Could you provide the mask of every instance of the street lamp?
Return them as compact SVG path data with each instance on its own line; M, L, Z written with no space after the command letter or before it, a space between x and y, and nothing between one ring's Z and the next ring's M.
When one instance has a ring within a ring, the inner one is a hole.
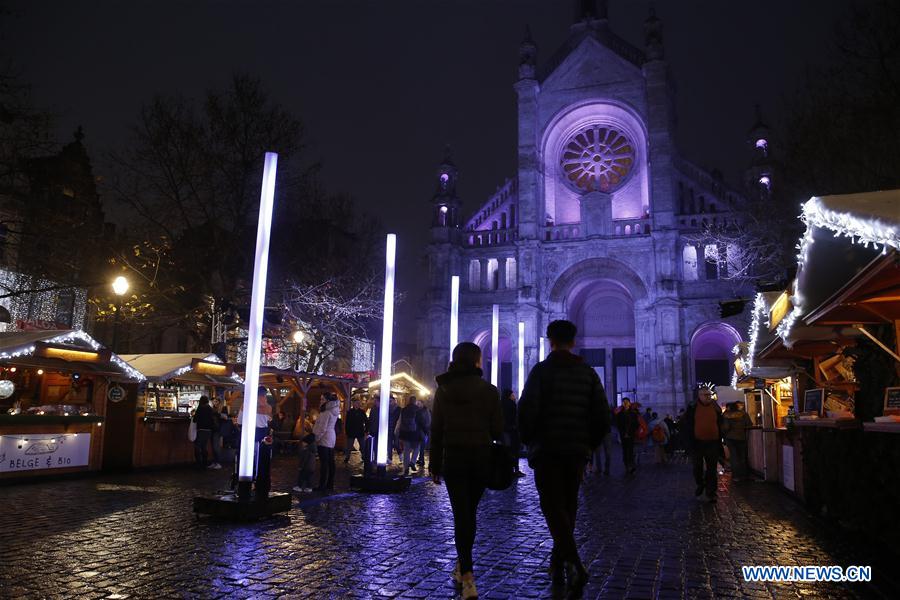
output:
M117 276L112 283L112 288L114 293L117 297L116 306L116 312L115 316L111 348L114 353L118 350L117 345L118 331L121 319L121 310L122 300L129 288L129 281L123 276Z
M295 345L296 363L295 371L300 371L300 348L305 338L305 334L300 330L295 330L292 335L292 339Z

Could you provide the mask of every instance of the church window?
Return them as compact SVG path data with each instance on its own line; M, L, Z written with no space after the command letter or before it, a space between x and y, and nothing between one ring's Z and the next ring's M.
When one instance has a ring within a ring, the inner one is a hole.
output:
M479 260L474 259L469 262L469 289L472 291L477 291L480 289L481 269L481 264Z
M506 260L506 289L517 289L517 283L516 259L512 257L508 257Z
M634 145L622 132L613 127L602 125L591 125L574 134L564 146L560 159L560 163L566 183L577 192L612 192L623 184L632 171L636 158Z
M717 245L713 244L709 244L705 246L704 252L706 275L706 279L711 280L716 280L719 276L719 254Z
M697 262L697 247L690 245L686 245L683 250L683 279L686 281L693 281L698 279Z
M487 286L489 290L497 290L499 286L499 264L497 259L493 258L487 260Z

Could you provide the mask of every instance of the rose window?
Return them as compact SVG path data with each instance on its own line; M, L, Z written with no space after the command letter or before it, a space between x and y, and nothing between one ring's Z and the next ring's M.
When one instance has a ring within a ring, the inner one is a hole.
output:
M563 149L560 163L566 182L578 192L590 192L594 191L611 192L618 188L627 178L635 161L635 152L633 144L623 133L612 127L599 125L592 125L572 136Z

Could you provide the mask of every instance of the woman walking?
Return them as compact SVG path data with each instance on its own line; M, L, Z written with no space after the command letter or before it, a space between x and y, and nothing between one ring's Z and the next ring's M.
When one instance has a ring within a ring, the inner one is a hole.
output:
M503 435L503 419L498 389L483 379L480 348L472 342L462 342L454 348L448 371L436 378L438 386L435 396L432 422L431 471L434 483L439 485L445 479L454 519L455 542L458 559L453 575L457 584L462 586L462 600L471 600L478 597L473 572L472 552L476 530L476 515L478 504L485 490L492 443Z

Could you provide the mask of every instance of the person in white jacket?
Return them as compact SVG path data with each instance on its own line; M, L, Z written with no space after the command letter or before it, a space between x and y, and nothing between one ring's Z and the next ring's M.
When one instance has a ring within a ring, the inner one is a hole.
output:
M327 393L324 398L324 402L313 428L317 446L320 465L320 476L317 491L330 491L334 489L334 479L336 467L334 451L336 440L336 424L340 414L340 403L335 394Z

